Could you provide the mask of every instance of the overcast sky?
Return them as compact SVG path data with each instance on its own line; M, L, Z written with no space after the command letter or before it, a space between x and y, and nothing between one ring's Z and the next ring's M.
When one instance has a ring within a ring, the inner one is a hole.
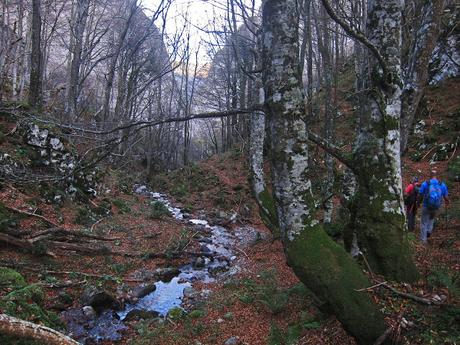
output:
M227 0L172 0L172 4L169 10L166 25L166 31L169 36L172 36L185 25L188 25L190 31L192 51L196 51L200 46L199 59L199 66L209 61L206 52L204 41L210 41L210 37L205 32L199 29L213 29L211 23L215 20L219 21L219 18L225 18L227 4ZM152 11L156 9L162 0L141 0L143 5ZM260 4L261 0L255 0L256 4ZM252 0L246 0L249 4ZM161 25L159 21L157 26ZM151 16L151 13L146 14Z

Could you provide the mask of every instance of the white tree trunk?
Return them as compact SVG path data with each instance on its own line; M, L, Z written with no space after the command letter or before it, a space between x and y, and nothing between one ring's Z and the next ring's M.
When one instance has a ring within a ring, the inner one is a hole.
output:
M0 333L10 336L22 338L30 338L37 341L40 341L49 345L79 345L80 343L57 331L48 327L32 323L33 322L26 321L4 314L0 314Z

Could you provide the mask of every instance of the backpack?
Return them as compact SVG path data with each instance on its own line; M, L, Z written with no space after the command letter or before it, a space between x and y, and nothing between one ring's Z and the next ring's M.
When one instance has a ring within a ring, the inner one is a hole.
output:
M408 194L404 196L404 203L406 206L410 206L416 203L417 196L418 192L418 188L414 185L412 191Z
M439 182L433 183L429 182L428 183L428 189L425 195L425 199L426 201L425 205L429 210L434 211L439 209L441 205L442 199L442 194L441 187Z

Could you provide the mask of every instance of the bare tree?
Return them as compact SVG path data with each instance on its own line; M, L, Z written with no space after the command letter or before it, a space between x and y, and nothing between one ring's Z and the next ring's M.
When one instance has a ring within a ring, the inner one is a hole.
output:
M31 36L32 48L31 53L29 95L29 103L32 107L41 108L42 104L42 61L41 36L41 26L42 22L41 13L41 0L32 0L32 17Z

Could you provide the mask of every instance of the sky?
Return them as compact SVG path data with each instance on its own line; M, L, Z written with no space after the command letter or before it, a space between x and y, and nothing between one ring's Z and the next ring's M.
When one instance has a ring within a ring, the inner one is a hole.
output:
M198 65L203 65L210 61L206 51L206 42L211 40L209 34L202 30L211 30L213 21L219 21L224 19L226 14L227 0L171 0L172 3L168 13L168 17L166 23L166 33L171 37L185 25L188 25L188 30L190 30L190 45L193 52L199 49ZM146 7L147 16L152 14L147 11L154 11L162 1L160 0L142 0L142 5ZM262 0L255 0L257 5ZM161 20L157 25L160 26ZM246 0L249 2L252 0Z

